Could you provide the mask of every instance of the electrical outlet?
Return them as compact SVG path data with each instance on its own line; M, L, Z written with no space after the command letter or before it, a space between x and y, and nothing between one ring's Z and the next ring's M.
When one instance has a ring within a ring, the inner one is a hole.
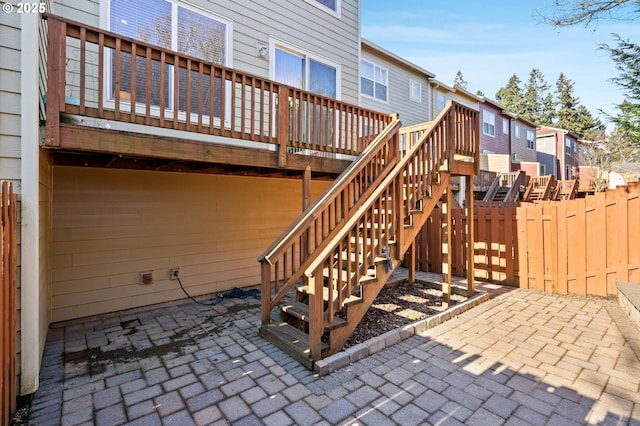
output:
M154 275L153 271L147 271L143 272L140 272L140 279L139 283L142 285L146 285L151 284L154 282Z
M172 280L176 280L179 278L180 274L180 268L174 268L170 269L170 279Z

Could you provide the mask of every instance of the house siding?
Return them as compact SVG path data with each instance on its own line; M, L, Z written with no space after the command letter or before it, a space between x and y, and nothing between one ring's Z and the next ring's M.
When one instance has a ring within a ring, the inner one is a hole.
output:
M169 279L169 268L180 267L183 285L191 295L197 296L260 283L259 254L301 213L301 180L104 169L90 169L53 166L52 266L52 321L58 321L178 299L185 297L177 282ZM143 271L154 271L154 284L139 285L139 274ZM326 181L313 181L312 194L315 199L330 183Z
M389 60L372 50L363 48L360 58L388 69L388 102L384 102L362 94L359 103L366 108L387 113L398 113L402 124L408 126L426 122L432 120L431 86L425 75L409 69ZM419 103L410 99L410 79L422 84L422 101Z
M14 186L14 192L20 194L21 130L21 81L20 77L21 51L21 44L20 15L16 13L1 13L0 30L0 73L0 180L11 181Z
M484 103L480 103L480 123L481 127L480 136L480 149L481 153L503 154L510 155L510 145L509 134L503 133L503 120L509 120L509 118L502 115L501 110L493 107ZM492 112L495 116L495 136L486 135L482 130L483 116L484 111Z
M511 150L513 155L514 153L516 158L515 162L537 162L537 157L536 150L528 148L527 141L527 131L533 132L534 144L536 140L536 131L534 127L525 124L516 120L512 120L511 127ZM520 137L516 138L516 126L520 127Z

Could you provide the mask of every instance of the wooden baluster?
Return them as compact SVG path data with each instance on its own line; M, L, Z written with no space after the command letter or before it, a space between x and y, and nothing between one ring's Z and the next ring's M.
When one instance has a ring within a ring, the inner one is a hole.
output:
M204 77L203 70L204 64L200 61L198 64L198 122L197 124L199 133L203 133L202 128L203 124L204 108L204 99L203 89ZM212 117L209 118L212 119Z
M159 108L160 106L159 117L160 127L165 127L165 110L166 106L165 93L166 63L166 53L162 50L160 58L160 84L159 93L160 97Z
M115 106L114 119L119 122L120 118L120 105L121 69L121 39L116 37L115 60L115 92L114 96L115 100Z
M187 58L186 63L186 83L185 87L186 103L186 114L185 125L187 131L191 131L190 126L191 128L191 98L192 76L192 60L189 58Z
M278 85L277 119L278 126L277 127L277 139L279 156L278 157L278 163L279 167L284 167L287 162L287 156L286 151L289 139L289 91L287 87L283 85Z
M215 114L215 69L212 64L209 69L210 86L209 101L209 123L208 134L214 134Z
M173 55L174 67L173 89L174 94L173 98L173 129L179 129L179 94L180 89L179 84L179 77L180 59L177 53Z
M103 118L104 91L104 57L105 59L104 50L104 34L99 32L98 41L98 118Z
M86 35L86 28L80 28L80 94L79 98L80 106L80 110L79 108L80 115L85 115L86 97Z
M131 72L130 76L131 80L130 89L130 121L135 123L136 115L135 107L136 103L136 94L137 90L136 86L137 78L137 48L136 43L132 43L131 48ZM147 92L145 104L149 105L151 101ZM149 81L151 80L148 68L146 71L146 80Z

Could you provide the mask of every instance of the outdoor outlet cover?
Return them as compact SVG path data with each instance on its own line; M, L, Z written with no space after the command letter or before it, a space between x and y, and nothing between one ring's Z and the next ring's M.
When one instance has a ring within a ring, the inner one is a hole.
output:
M154 280L153 271L146 271L140 273L140 284L143 285L152 284Z

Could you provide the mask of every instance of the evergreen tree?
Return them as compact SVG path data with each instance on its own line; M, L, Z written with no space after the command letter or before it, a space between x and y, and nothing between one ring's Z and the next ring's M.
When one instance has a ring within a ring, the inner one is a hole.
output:
M555 102L556 114L555 127L557 127L568 130L581 138L589 138L593 136L594 132L603 128L603 124L598 118L594 118L590 111L583 105L580 104L580 100L574 94L574 83L562 73L561 73L556 82Z
M623 40L619 35L613 34L618 46L601 45L601 49L607 50L615 63L619 73L618 77L612 78L611 81L618 86L623 89L626 99L616 107L619 112L617 116L610 118L621 132L626 135L627 139L636 146L640 148L640 45L633 43L628 40Z
M461 70L458 70L454 80L453 87L460 88L464 90L467 90L467 85L468 85L464 78L462 73Z
M550 91L550 87L544 78L542 72L538 69L532 69L529 76L529 79L525 86L524 93L524 111L523 116L528 119L539 125L553 125L553 122L555 114L553 106L553 97Z
M499 89L495 95L497 101L509 111L516 114L525 114L524 101L524 95L520 85L521 81L517 75L513 74L510 78L506 86Z

